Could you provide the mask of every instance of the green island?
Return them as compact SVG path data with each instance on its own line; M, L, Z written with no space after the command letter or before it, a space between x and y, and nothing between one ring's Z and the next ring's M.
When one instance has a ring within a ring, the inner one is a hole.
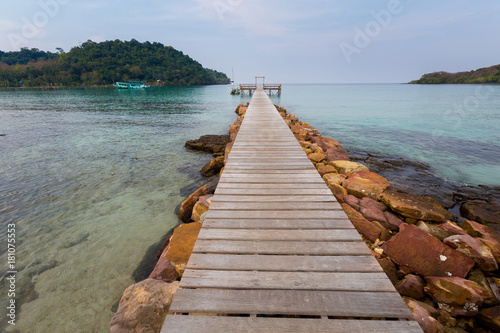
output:
M497 65L470 71L453 73L443 71L425 74L420 79L409 82L411 84L492 84L496 84L500 83L500 65Z
M0 51L0 87L13 87L100 86L110 85L118 81L138 80L158 85L173 85L177 86L198 85L227 84L231 81L225 74L211 69L205 68L198 62L171 46L165 46L161 43L148 41L141 43L134 39L127 41L118 40L97 43L89 40L73 48L67 53L58 47L58 53L47 52L34 48L23 48L19 51L9 52Z

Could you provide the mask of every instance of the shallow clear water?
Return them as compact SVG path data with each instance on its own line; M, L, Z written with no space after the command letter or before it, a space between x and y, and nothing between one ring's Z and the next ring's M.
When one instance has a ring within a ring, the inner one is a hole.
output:
M396 84L361 84L339 85L285 85L281 98L273 97L274 101L287 108L290 113L295 113L301 120L309 122L319 130L323 135L335 138L347 149L397 155L430 164L437 176L451 181L473 185L500 185L500 85L418 85Z
M206 134L225 134L236 117L233 111L238 103L248 101L249 97L230 96L227 86L154 88L144 91L116 91L112 89L83 89L48 91L0 91L0 135L0 168L0 241L5 244L7 223L16 223L17 248L16 261L18 294L25 299L15 328L23 332L106 332L113 308L125 288L134 283L132 276L150 246L158 242L178 221L173 211L183 198L178 191L193 180L192 176L211 156L184 150L184 141ZM429 163L442 178L474 184L500 185L500 86L420 86L384 85L284 85L282 97L272 97L273 101L319 129L323 135L333 137L348 149L399 155ZM2 247L2 273L6 270L5 247ZM0 284L3 296L7 287L4 278Z

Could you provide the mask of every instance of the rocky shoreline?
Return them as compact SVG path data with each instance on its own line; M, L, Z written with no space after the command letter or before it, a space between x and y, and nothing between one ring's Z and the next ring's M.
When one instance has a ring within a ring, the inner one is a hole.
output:
M428 166L396 157L359 152L346 152L336 140L322 136L316 129L287 113L285 109L276 107L344 210L406 303L425 332L492 332L500 330L500 272L498 268L500 261L500 233L496 232L500 223L498 199L499 188L464 186L444 181L434 176ZM212 153L214 157L200 171L207 181L186 187L194 189L178 208L179 225L162 246L157 264L147 279L131 286L125 290L116 313L110 323L112 332L159 332L192 250L221 173L248 106L240 104L236 110L238 117L226 136L204 136L186 143L187 148Z

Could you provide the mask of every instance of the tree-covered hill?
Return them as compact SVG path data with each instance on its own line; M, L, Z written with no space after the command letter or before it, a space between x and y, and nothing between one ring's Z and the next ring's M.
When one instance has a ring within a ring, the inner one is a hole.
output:
M156 84L158 82L165 85L196 85L225 84L229 82L229 78L223 73L204 68L201 64L179 51L170 46L165 46L161 43L139 42L133 39L129 41L116 40L97 43L89 40L81 45L73 48L66 53L59 49L59 54L40 51L36 49L22 49L18 52L0 52L0 86L5 87L28 86L51 86L55 85L74 86L108 85L118 81L138 80Z
M411 81L410 84L479 84L496 83L500 83L500 65L488 67L466 72L451 73L445 72L436 72L428 74L425 74L418 80Z

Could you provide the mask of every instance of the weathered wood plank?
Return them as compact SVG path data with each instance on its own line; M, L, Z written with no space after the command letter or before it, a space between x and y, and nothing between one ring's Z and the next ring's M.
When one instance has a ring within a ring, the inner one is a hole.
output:
M303 230L291 230L269 229L262 230L250 229L216 229L202 228L198 236L198 239L212 240L270 240L293 241L360 241L361 238L358 232L354 229L337 229Z
M382 272L381 267L373 256L311 256L263 255L241 255L192 253L186 268L191 269L233 270L248 271L248 270L271 271L308 272Z
M298 191L311 189L315 190L319 190L328 191L322 193L331 193L326 184L324 183L311 184L305 183L301 183L300 185L296 184L286 183L267 183L262 184L256 183L223 183L219 182L217 188L217 189L221 188L221 189L225 188L242 189L282 189L297 190ZM307 193L303 192L305 194Z
M240 229L240 228L247 229L280 229L284 230L289 229L301 229L305 230L318 229L352 229L354 228L351 222L346 217L341 219L259 219L217 219L207 218L203 223L203 228L209 228Z
M229 202L213 201L210 206L210 210L282 210L305 210L303 211L312 210L342 210L341 205L337 202L299 202L295 201L291 202Z
M255 196L266 195L318 195L331 194L331 191L327 188L289 188L285 187L277 188L247 188L235 186L230 187L228 186L220 186L220 183L215 192L216 195L237 195L250 196L257 195Z
M262 332L284 333L297 332L320 333L330 332L341 333L356 333L360 332L381 333L423 333L420 327L416 322L410 321L350 320L334 320L287 318L240 317L189 316L173 315L167 316L161 333L188 333L211 332L219 332L221 331L235 333Z
M287 255L329 255L333 256L340 255L371 255L371 252L363 241L355 242L316 242L294 241L246 241L220 240L216 242L209 240L198 239L193 249L193 253L243 254L264 254Z
M211 198L212 203L217 202L336 202L336 198L331 195L288 195L283 195L216 195Z
M246 218L263 219L268 218L273 219L277 218L286 219L288 218L305 219L346 218L346 214L341 210L323 210L309 211L301 210L293 211L289 210L287 211L259 210L223 210L209 209L205 218L234 218L232 219Z
M379 273L367 272L360 273L330 272L284 272L262 271L229 271L207 270L186 270L183 275L180 284L180 288L202 288L235 289L243 290L248 289L300 290L350 291L369 292L396 292L395 288L387 277L384 272Z
M179 289L170 308L170 312L185 313L258 314L322 315L327 316L375 317L396 318L412 318L411 313L399 295L394 292L360 292L326 291L286 290L230 290L200 289Z

